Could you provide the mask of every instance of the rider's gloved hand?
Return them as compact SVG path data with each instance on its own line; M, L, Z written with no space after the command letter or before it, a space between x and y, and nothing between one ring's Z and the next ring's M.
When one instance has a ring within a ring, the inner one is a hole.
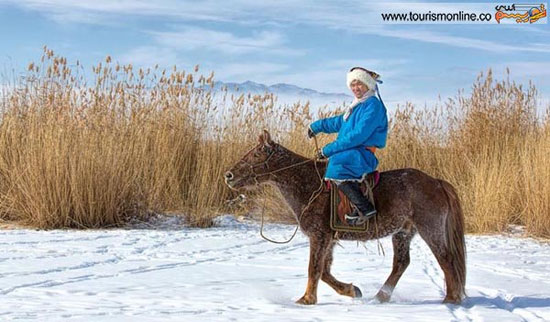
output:
M317 150L316 159L321 160L328 158L323 154L323 153L322 149L318 151Z
M308 130L307 135L309 139L310 139L316 136L316 134L312 131L311 127L308 127Z

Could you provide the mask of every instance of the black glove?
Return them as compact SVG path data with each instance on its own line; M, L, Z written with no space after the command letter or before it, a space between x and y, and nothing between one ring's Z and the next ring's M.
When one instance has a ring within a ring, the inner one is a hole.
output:
M322 149L318 151L317 150L316 159L321 160L328 158L323 154L323 153Z
M316 136L316 135L309 126L308 129L307 135L309 139L310 139Z

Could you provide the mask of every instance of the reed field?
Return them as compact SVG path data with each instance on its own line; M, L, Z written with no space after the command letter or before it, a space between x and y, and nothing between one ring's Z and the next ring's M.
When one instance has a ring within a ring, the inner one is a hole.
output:
M211 225L211 219L221 213L258 214L265 204L270 220L293 221L288 212L280 207L280 195L268 188L250 196L242 203L226 202L238 195L223 184L223 173L254 145L263 128L268 129L277 141L294 151L310 157L314 155L314 143L306 138L306 128L313 120L342 111L342 107L331 107L313 115L307 104L279 106L273 94L232 96L227 92L214 96L210 89L215 75L201 75L198 65L193 71L134 68L130 65L119 65L108 57L90 70L77 62L73 64L46 48L40 62L30 64L24 77L11 80L0 97L0 219L44 229L112 227L156 213L182 214L192 226L205 227ZM506 231L510 224L523 225L530 236L550 238L550 107L544 107L546 115L537 116L537 90L533 84L521 85L509 80L496 80L490 71L484 72L473 83L472 88L434 106L423 108L407 104L391 116L387 148L379 150L380 170L413 167L451 182L458 190L466 218L467 232L486 233ZM320 146L334 139L332 135L319 135Z

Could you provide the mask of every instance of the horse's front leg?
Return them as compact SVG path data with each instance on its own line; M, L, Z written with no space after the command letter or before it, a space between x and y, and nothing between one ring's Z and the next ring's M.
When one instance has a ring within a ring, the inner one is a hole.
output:
M356 298L362 297L362 293L358 287L351 284L343 283L336 279L331 273L331 267L333 259L333 253L335 242L331 241L328 246L326 252L325 263L322 275L321 280L325 282L341 295L349 296Z
M327 254L326 250L329 244L329 238L323 237L320 238L316 237L310 237L310 255L308 271L308 281L305 294L295 303L307 305L317 304L317 289L320 277L322 275L325 264L324 262Z

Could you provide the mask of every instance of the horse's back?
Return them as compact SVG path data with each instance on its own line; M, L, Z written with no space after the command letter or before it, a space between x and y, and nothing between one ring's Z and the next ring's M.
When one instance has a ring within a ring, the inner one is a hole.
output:
M380 192L396 194L405 193L409 195L416 193L426 194L434 190L440 191L441 187L440 183L441 179L436 178L420 170L413 168L403 168L401 169L395 169L381 172L379 184L377 188Z
M417 224L426 221L430 221L438 218L442 219L449 207L447 195L443 186L443 182L452 187L450 184L432 176L420 170L412 168L405 168L381 172L380 181L379 185L374 191L375 197L382 213L382 215L387 212L392 216L397 216L401 215L411 219Z
M378 185L374 188L375 197L386 199L399 197L409 199L405 197L413 194L416 189L423 188L424 186L429 187L437 184L437 180L424 172L420 170L412 168L403 168L401 169L396 169L380 172L380 177Z
M380 179L373 191L377 212L376 219L365 233L345 233L339 234L339 238L345 240L366 240L384 237L403 230L410 230L417 225L434 224L445 217L441 213L447 211L448 207L447 198L440 179L435 178L420 170L412 168L403 168L380 172ZM328 206L326 211L330 212Z

